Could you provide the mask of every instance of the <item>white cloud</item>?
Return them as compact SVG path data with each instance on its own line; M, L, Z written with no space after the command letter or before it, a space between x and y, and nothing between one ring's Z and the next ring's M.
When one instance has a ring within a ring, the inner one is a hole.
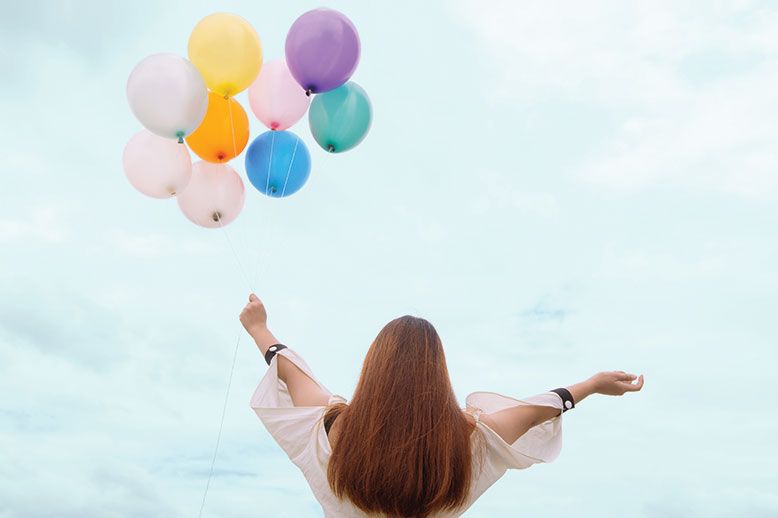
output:
M111 234L109 238L118 251L127 256L142 259L159 259L165 257L176 256L207 255L211 252L206 243L157 232L152 232L146 235L140 235L120 230L115 233Z
M547 192L538 191L515 187L515 183L508 173L492 169L479 171L477 175L477 186L470 201L471 206L475 213L482 214L494 210L507 210L511 212L517 211L525 216L545 219L557 216L561 210L559 202L555 195Z
M32 209L28 214L16 216L0 220L0 243L17 240L30 241L41 241L53 243L59 243L69 238L69 230L65 221L67 210L60 206L44 206Z
M665 183L691 189L713 190L752 196L773 196L778 190L778 148L774 144L778 130L778 120L773 115L778 109L778 44L773 36L778 32L778 11L760 7L754 2L699 4L684 2L649 2L627 3L602 1L581 3L540 3L496 2L485 9L482 3L464 2L458 11L480 40L496 77L487 78L498 96L530 104L540 101L572 101L592 106L606 118L621 121L573 175L601 186L630 191ZM602 122L591 120L592 127Z

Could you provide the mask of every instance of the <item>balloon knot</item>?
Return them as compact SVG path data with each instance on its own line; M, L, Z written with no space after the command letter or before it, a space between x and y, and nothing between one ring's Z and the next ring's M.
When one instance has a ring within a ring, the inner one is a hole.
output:
M184 133L183 131L179 131L175 134L178 138L178 143L181 144L184 142L183 136L184 138Z
M311 93L312 95L312 90L313 89L310 88L306 89L305 94L306 92L306 96L310 97Z
M222 217L221 213L217 211L212 214L212 220L215 222L219 222Z
M178 143L183 145L184 141L183 137L179 136L178 139Z
M332 152L336 151L335 150L335 148L333 144L329 144L327 147L327 151Z

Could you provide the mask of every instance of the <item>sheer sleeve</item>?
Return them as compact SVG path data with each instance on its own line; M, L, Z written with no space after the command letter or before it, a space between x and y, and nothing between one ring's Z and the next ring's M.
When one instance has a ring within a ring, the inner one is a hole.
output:
M285 382L278 377L278 355L283 355L292 362L321 387L330 396L328 404L340 401L346 402L344 398L338 395L334 395L321 383L316 379L306 362L290 348L281 350L273 357L267 371L257 387L249 404L271 435L292 461L302 454L309 442L316 439L315 434L317 421L323 417L326 406L294 406Z
M520 400L492 392L475 392L468 395L466 399L466 408L475 415L479 426L484 432L489 448L490 455L493 461L504 468L523 469L540 462L550 462L556 459L561 450L562 442L562 419L561 412L563 403L559 395L553 392L544 393ZM481 413L488 414L519 405L536 405L549 406L560 410L560 415L544 422L530 429L510 445L492 429L478 419Z

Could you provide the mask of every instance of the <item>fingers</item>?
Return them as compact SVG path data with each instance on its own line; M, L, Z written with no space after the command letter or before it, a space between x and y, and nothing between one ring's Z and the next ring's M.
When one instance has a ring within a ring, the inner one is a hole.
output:
M620 382L620 385L627 391L634 392L642 390L644 379L642 373L638 378L638 382L634 384L629 382Z
M252 292L249 296L249 302L257 301L259 300L257 296L253 293Z
M616 371L617 375L617 380L620 381L630 381L630 382L636 379L637 377L636 375L624 372L625 371Z

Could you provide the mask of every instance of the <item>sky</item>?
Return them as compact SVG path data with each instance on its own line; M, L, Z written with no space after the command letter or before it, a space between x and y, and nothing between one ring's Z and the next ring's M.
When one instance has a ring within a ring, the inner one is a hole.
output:
M645 374L644 391L619 397L592 396L565 415L563 452L555 462L505 474L463 516L778 516L778 418L774 410L778 294L778 2L560 2L462 1L329 2L355 22L363 50L353 79L368 92L375 112L370 134L356 149L331 155L316 146L305 119L292 128L312 151L313 173L302 190L286 199L267 199L246 181L243 154L231 163L247 184L246 207L225 232L196 227L181 214L175 201L146 198L131 187L120 165L124 145L141 126L129 110L124 86L131 69L145 56L163 51L186 55L187 36L199 19L217 10L240 14L258 30L266 59L282 58L285 33L298 15L323 4L299 1L75 2L29 1L4 4L0 25L0 152L0 294L0 517L193 517L201 507L235 346L240 339L219 453L203 517L315 517L323 514L301 475L249 410L249 397L268 367L236 319L251 287L265 301L273 334L303 356L331 392L351 397L366 350L384 323L408 313L430 319L443 339L451 380L461 404L468 393L485 389L520 398L580 381L603 369ZM264 131L249 111L252 139ZM248 111L246 93L236 97Z

